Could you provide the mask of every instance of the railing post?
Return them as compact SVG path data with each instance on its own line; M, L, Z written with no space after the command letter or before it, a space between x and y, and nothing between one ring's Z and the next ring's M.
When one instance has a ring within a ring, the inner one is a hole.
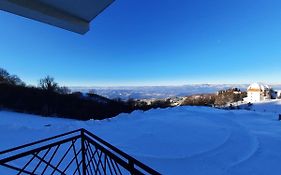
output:
M37 174L44 174L46 171L46 165L53 168L52 174L65 174L66 171L74 171L73 175L78 171L81 175L93 174L93 169L97 175L97 173L102 174L100 167L102 169L104 174L115 172L115 174L122 174L124 170L132 175L144 174L159 175L161 174L138 161L132 157L121 151L117 148L104 141L98 137L84 129L80 129L52 137L27 144L3 151L0 151L0 168L5 167L19 172L17 173L34 174L32 171L34 172L39 169L42 169L42 172ZM50 164L57 152L65 150L63 149L60 150L60 146L65 144L69 148L64 152L59 153L59 157L60 161L55 165ZM12 162L22 158L28 162L21 162L24 164L20 167L12 166ZM38 160L37 165L30 170L26 169L33 160L33 159ZM46 156L38 158L38 154L44 152ZM67 155L72 155L71 150L73 151L73 155L72 159L67 159ZM67 165L63 170L61 166L63 164ZM56 148L53 153L49 150ZM44 158L51 156L50 159ZM87 153L91 154L89 158ZM95 162L97 158L99 162ZM72 162L75 160L76 164ZM122 167L120 171L120 166Z
M134 167L134 163L130 158L129 161L130 174L133 175L135 174Z
M85 149L85 137L84 133L85 135L83 128L81 131L81 144L82 158L82 174L85 175L86 175L86 169L85 154L86 154Z

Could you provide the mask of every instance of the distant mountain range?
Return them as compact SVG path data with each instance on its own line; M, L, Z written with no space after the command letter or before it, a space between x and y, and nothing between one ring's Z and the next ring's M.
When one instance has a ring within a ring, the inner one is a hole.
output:
M73 92L78 91L85 93L92 91L97 94L108 98L113 99L119 98L125 100L130 99L128 98L139 99L163 98L173 97L178 96L178 97L206 93L216 93L217 91L232 88L238 88L242 90L246 90L249 84L192 84L194 85L172 86L130 86L108 87L69 87ZM276 85L270 85L275 89L281 89L281 84Z

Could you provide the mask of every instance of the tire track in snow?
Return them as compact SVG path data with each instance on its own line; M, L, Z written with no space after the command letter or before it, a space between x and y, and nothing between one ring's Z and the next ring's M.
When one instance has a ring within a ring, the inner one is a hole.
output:
M260 147L260 144L257 138L245 127L236 122L229 117L233 117L229 114L220 114L211 118L208 116L203 116L219 124L230 132L229 136L219 145L212 149L195 155L179 158L175 158L171 157L164 160L166 162L170 162L172 165L172 162L180 162L180 165L176 164L177 168L182 168L188 171L198 171L198 174L207 174L211 170L217 174L227 174L228 170L234 166L238 166L239 164L248 160L256 154ZM163 158L155 157L141 157L142 160L149 159L155 159L153 160L161 159L163 162Z

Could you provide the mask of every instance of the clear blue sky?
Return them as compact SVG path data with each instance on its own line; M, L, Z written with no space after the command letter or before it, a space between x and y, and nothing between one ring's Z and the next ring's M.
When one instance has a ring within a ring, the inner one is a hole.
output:
M275 0L140 0L116 0L113 4L92 22L90 32L83 36L4 12L0 12L1 25L0 30L0 66L6 69L11 73L19 75L25 82L36 85L40 78L49 75L53 76L60 84L72 86L77 85L85 86L96 85L102 86L107 85L173 85L195 83L250 83L256 81L275 83L281 83L281 71L280 67L281 53L281 0Z

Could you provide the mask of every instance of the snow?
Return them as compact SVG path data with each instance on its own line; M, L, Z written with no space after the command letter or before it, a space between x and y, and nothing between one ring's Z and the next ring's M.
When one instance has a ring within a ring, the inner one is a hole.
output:
M246 108L252 111L256 111L263 112L272 113L277 114L275 115L281 114L281 100L279 99L270 99L272 100L267 100L259 102L254 102L252 106L248 107L248 105L246 104L241 105L242 108Z
M272 109L276 110L281 103L280 101L275 101L271 103L260 103L252 106L257 111L237 110L222 110L205 107L180 107L161 109L156 109L145 112L140 111L136 111L130 114L121 114L114 118L101 121L82 121L54 118L49 118L12 112L0 111L0 141L0 151L5 149L72 130L83 127L136 158L155 169L163 174L174 174L213 175L223 174L238 175L251 174L260 175L269 174L274 175L280 174L281 170L280 162L281 158L281 123L277 120L278 116ZM260 108L262 106L269 109L266 112Z

